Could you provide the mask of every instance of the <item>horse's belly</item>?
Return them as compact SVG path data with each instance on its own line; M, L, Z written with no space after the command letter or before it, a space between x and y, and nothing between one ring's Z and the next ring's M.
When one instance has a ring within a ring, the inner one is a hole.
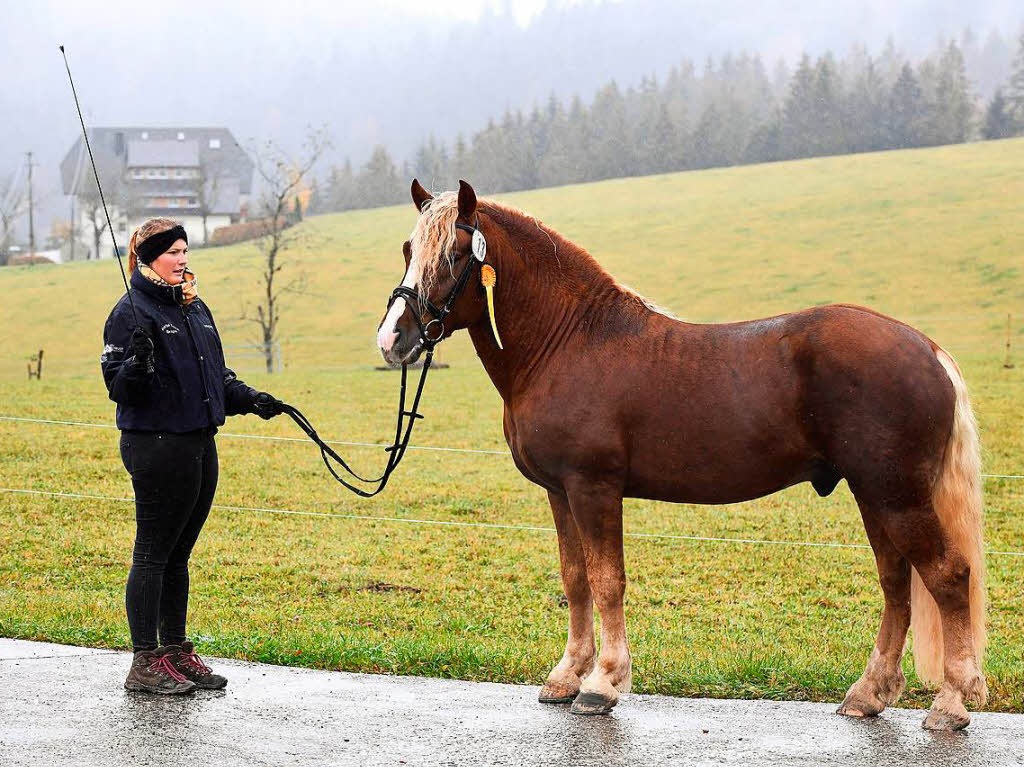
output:
M754 442L721 440L717 442L662 443L660 449L653 448L653 441L632 452L625 492L626 496L685 503L714 504L734 503L761 497L798 483L814 479L822 470L820 458L799 440L790 442L759 439Z
M768 495L812 478L806 471L800 470L782 475L764 477L762 481L751 481L750 477L744 477L742 482L730 481L724 478L719 482L706 483L683 477L652 478L648 477L631 478L625 489L624 496L628 497L680 503L705 504L727 504L748 501Z

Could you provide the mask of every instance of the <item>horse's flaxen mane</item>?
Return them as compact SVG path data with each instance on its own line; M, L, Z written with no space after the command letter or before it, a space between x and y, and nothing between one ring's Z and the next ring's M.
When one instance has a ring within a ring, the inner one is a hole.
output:
M608 272L588 251L547 226L530 214L507 205L487 200L480 203L480 207L490 212L498 213L503 225L524 236L532 235L536 231L541 232L550 244L554 258L560 268L559 253L563 253L573 264L584 264L584 271L593 272L602 282L605 278L614 283L623 293L637 301L648 310L674 319L678 319L674 313L652 302L629 286L621 282Z
M488 199L480 199L478 209L504 229L510 240L535 240L539 232L545 240L539 252L550 253L556 267L561 271L565 268L572 273L572 278L590 283L613 284L626 295L643 305L646 309L672 317L671 313L653 304L627 286L614 279L586 250L545 225L535 217L514 207ZM425 202L410 238L412 253L411 263L418 283L427 292L436 282L441 265L447 263L444 256L456 247L456 221L458 217L458 194L448 190ZM520 253L525 256L524 248L519 247Z

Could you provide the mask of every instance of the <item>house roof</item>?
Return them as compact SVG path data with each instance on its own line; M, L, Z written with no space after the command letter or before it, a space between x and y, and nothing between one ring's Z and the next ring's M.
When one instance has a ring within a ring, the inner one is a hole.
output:
M195 140L139 140L128 141L126 167L185 167L192 168L199 167L199 143Z
M223 177L237 179L239 194L251 194L254 164L228 129L217 127L102 127L89 129L89 139L102 180L113 173L120 176L126 167L180 167L215 166ZM61 162L62 185L65 194L76 194L88 184L92 186L92 171L82 138L78 137ZM178 163L192 158L191 163ZM186 149L186 145L194 145L194 149ZM138 162L144 157L145 163Z

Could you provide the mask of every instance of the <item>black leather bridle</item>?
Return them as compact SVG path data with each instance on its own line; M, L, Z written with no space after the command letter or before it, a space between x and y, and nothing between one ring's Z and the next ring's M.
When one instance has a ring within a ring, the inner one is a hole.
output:
M308 419L297 408L280 401L274 401L277 409L290 417L319 448L323 462L336 481L359 497L370 498L382 492L404 456L409 444L415 422L423 417L418 410L428 371L432 363L434 350L445 334L444 320L450 313L480 261L472 254L440 309L414 289L401 285L393 290L388 302L388 309L398 297L406 299L419 329L425 356L411 409L406 410L407 386L407 364L402 364L398 414L394 441L384 449L388 454L388 460L384 471L380 477L369 479L359 475L320 437ZM352 479L376 487L370 490L356 486L331 465L332 460ZM456 223L456 227L473 235L479 231L476 227ZM433 316L424 324L421 317L423 307ZM435 323L439 329L436 335L431 335L429 331Z
M421 335L421 344L429 354L445 335L444 320L451 312L456 302L464 290L474 269L480 262L471 255L463 268L443 305L439 308L416 290L401 284L393 290L388 303L388 309L397 298L406 298ZM480 230L475 227L459 223L455 223L456 228L467 232L472 235ZM424 324L421 317L424 308L432 317ZM440 330L435 335L431 335L430 328L436 324ZM414 307L420 308L418 313Z

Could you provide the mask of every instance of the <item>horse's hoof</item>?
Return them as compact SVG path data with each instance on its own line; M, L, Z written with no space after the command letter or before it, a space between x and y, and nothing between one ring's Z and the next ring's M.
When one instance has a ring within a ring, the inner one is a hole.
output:
M539 702L545 704L562 704L571 703L579 695L579 689L573 690L565 687L545 685L541 690L538 697Z
M603 715L609 713L615 705L617 701L608 699L598 693L590 692L582 692L574 699L571 709L571 713L584 716Z
M970 723L970 718L965 709L963 713L935 710L931 710L924 721L922 725L924 729L934 731L957 731L965 729Z
M866 699L860 695L848 694L845 699L836 712L837 714L850 717L859 718L875 717L884 710L885 704L875 695L874 700Z
M855 718L862 718L877 715L875 714L867 713L853 706L848 706L844 703L835 711L839 715Z
M941 687L923 724L924 729L936 731L957 731L966 728L970 722L970 716L962 701L962 695L947 682Z

